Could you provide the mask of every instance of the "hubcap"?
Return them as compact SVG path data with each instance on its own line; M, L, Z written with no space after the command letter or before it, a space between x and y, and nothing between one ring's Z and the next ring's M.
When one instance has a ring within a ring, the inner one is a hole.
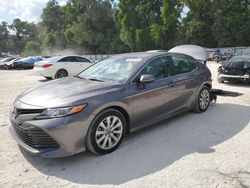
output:
M200 107L203 111L204 110L208 107L209 103L209 99L210 101L209 96L209 91L206 89L205 89L201 92L199 100Z
M58 72L58 76L56 77L60 78L68 76L66 75L68 74L64 71L62 70Z
M113 148L120 140L122 136L123 130L122 122L121 121L118 117L114 116L109 116L107 117L101 121L96 130L95 137L96 142L97 144L100 148L105 150Z

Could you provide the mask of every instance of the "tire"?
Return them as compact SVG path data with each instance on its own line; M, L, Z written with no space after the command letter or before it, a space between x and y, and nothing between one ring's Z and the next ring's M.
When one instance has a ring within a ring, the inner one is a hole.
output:
M126 130L126 121L122 113L116 109L112 109L110 108L99 113L94 119L91 124L87 135L86 144L88 150L96 154L104 155L110 153L114 151L118 148L125 136ZM109 121L110 123L107 122Z
M59 69L56 74L55 77L56 78L60 78L67 77L68 76L68 72L64 69Z
M195 105L194 109L193 110L194 112L199 113L205 112L209 106L210 102L210 97L209 88L207 86L203 86L199 92L199 93L196 98Z
M51 80L53 78L51 77L44 77L48 80Z

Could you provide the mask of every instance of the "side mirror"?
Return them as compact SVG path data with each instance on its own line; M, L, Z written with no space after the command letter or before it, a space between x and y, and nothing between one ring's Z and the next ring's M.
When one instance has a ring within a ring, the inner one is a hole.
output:
M155 80L154 76L151 74L143 74L145 75L141 75L140 79L140 83L148 83L156 81Z

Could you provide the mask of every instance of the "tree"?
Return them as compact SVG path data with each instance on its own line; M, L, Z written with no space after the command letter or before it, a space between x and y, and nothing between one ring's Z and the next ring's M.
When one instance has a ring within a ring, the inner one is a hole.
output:
M36 55L40 53L41 53L41 46L39 42L35 41L28 41L25 46L25 49L23 53L22 54L23 56L27 56Z
M14 19L12 24L9 27L11 31L12 34L10 35L8 44L9 49L13 51L18 54L22 53L23 49L24 50L26 42L30 40L35 40L37 39L38 31L36 25L33 23L29 23L25 21L21 21L18 17L17 19Z
M56 0L49 0L44 9L41 18L42 18L40 32L40 38L43 44L44 49L45 48L56 48L60 49L61 48L65 48L66 44L66 43L63 30L65 27L65 16L63 12L62 7L59 6Z
M250 37L249 39L250 31L250 6L248 0L215 0L183 0L185 4L190 10L187 15L187 17L183 19L182 23L183 35L182 34L183 39L186 43L190 43L208 47L219 47L242 46L250 46Z
M2 22L0 25L0 42L1 40L0 45L0 53L2 50L2 52L7 50L7 45L9 37L9 35L8 26L6 22Z
M237 0L233 1L227 0L219 0L214 2L214 10L215 18L214 23L212 26L212 30L214 34L214 37L217 41L219 47L228 46L228 47L233 46L246 46L250 45L250 21L249 23L250 17L250 8L249 1L245 0Z
M178 36L180 33L180 16L183 6L182 2L178 0L163 0L163 4L161 16L163 24L162 27L163 33L163 37L162 35L163 40L161 45L164 49L166 48L168 49L173 47L177 45L178 43Z
M212 24L213 26L215 20L214 11L213 1L211 0L184 0L185 6L189 7L189 12L187 13L187 17L183 19L182 23L184 28L183 41L183 42L188 43L195 44L208 47L213 47L217 46L217 43L212 30Z
M107 53L111 52L116 49L112 45L113 39L116 38L117 32L118 32L113 18L114 12L111 2L107 0L102 1L98 0L91 0L93 1L85 0L70 0L68 4L65 8L66 16L68 18L68 22L66 28L64 32L66 38L68 42L78 45L90 52L95 53Z
M140 0L135 1L129 0L120 0L119 5L120 13L119 11L120 33L121 40L129 46L131 51L137 50L136 51L152 49L156 48L160 48L164 49L172 47L176 42L178 32L178 28L180 15L181 5L179 1L169 0L154 0L156 1Z

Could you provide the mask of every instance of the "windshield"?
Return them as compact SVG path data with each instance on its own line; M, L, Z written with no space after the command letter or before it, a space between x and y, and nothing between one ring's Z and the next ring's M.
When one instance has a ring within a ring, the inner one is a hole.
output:
M142 58L134 57L128 58L130 57L121 57L117 58L111 58L103 60L98 63L95 64L84 71L77 76L81 78L100 80L98 81L118 81L123 83L127 81L128 79L133 73L140 65L142 61Z

